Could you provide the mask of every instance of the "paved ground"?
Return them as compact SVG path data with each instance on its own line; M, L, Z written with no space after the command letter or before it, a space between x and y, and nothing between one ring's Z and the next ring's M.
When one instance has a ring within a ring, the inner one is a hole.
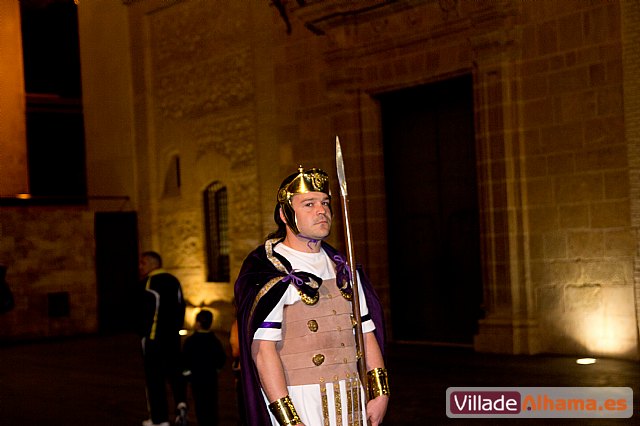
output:
M640 424L640 363L604 358L594 365L578 366L573 357L539 356L511 356L474 353L470 350L407 345L389 347L388 360L393 395L385 425L502 425L521 424L594 425L598 426ZM0 346L0 425L55 426L138 426L146 416L146 405L138 339L131 335L95 336L52 341L6 345ZM460 387L493 386L497 387L614 386L628 386L634 389L634 417L630 419L571 420L567 419L448 419L445 410L445 390L452 386ZM237 420L232 375L228 364L220 377L221 401L221 425L235 425ZM197 425L192 418L191 426Z

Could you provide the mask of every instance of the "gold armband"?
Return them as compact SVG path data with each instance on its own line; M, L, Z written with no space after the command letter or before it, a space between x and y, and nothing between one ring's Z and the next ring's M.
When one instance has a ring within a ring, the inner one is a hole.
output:
M269 404L269 409L276 419L281 426L285 426L296 425L302 423L300 418L297 413L289 395L286 396Z
M390 395L390 390L388 381L387 370L386 368L376 368L367 372L367 379L370 399L373 399L381 395Z

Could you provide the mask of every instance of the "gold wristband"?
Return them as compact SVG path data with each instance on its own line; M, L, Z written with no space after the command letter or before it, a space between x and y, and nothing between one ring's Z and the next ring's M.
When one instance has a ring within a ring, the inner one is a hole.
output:
M281 426L285 426L296 425L302 423L300 418L297 413L289 395L286 396L269 404L269 409L276 419Z
M367 372L367 379L369 391L369 396L371 400L381 395L390 395L390 390L388 381L388 377L386 368L376 368Z

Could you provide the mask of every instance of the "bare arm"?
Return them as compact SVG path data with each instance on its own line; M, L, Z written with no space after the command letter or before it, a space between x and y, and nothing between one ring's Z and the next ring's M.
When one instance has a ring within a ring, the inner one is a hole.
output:
M366 367L367 371L377 368L384 368L384 362L380 348L375 337L374 333L370 332L364 334L364 338L366 359ZM380 424L384 418L387 409L389 398L387 395L381 395L367 402L367 416L372 426L376 426Z
M256 365L260 379L262 387L269 403L276 401L288 395L288 391L284 372L280 358L276 350L276 342L265 340L254 340L252 343L252 357ZM297 424L304 426L302 422Z
M252 344L252 357L256 365L263 389L269 402L272 402L284 397L288 394L284 372L280 358L276 350L276 342L265 340L254 340Z
M364 338L366 359L366 367L367 371L371 370L375 368L384 368L384 362L381 351L378 344L373 332L369 332L364 334Z

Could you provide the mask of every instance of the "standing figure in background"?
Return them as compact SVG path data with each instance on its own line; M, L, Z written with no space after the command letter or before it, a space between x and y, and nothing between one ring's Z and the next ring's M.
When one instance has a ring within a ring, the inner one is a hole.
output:
M142 349L146 383L147 402L150 415L150 419L143 421L142 426L170 426L166 382L170 384L176 411L175 426L187 426L186 382L182 375L181 360L181 339L179 333L183 326L186 307L180 283L176 277L162 269L162 258L157 252L147 251L140 255L139 270L141 278L142 299L140 333L142 340Z
M320 169L305 169L301 168L285 179L278 190L274 216L278 229L245 259L235 285L242 374L247 412L247 419L252 426L278 425L334 426L360 424L380 425L385 415L389 397L389 388L382 350L384 345L382 308L372 286L362 271L358 269L358 287L367 377L359 378L352 309L353 291L350 269L345 256L324 241L329 236L332 220L330 188L328 175ZM361 380L369 384L369 395L365 395Z
M223 366L226 360L226 355L223 345L211 329L213 321L213 313L208 310L201 310L195 317L195 332L185 340L183 348L184 374L190 382L196 416L199 426L218 426L218 372Z

